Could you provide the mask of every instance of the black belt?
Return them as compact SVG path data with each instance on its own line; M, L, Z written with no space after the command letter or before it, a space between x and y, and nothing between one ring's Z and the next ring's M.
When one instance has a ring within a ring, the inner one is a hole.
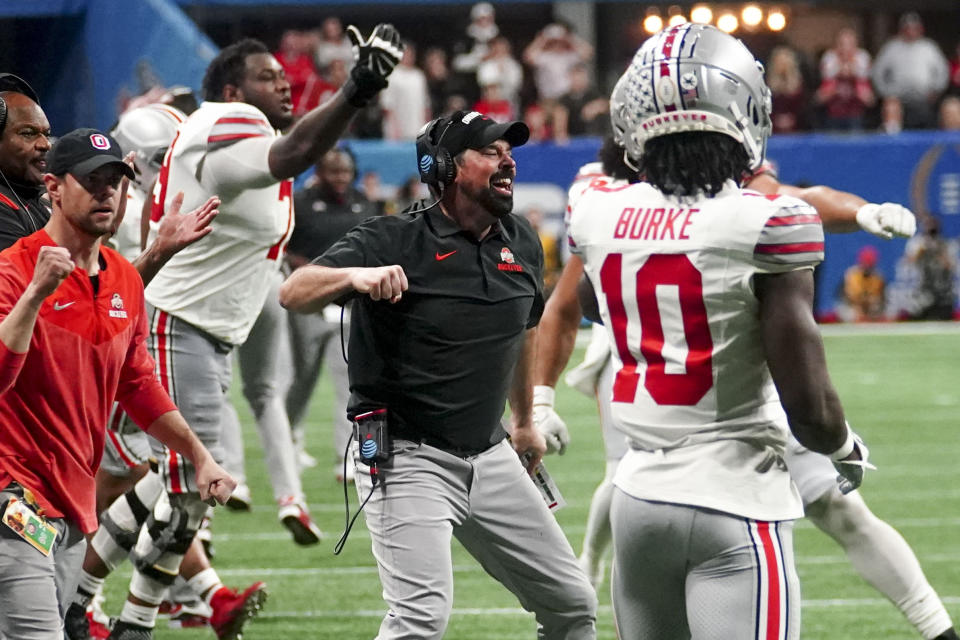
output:
M444 440L428 435L417 435L401 430L394 429L393 438L404 440L427 445L440 450L451 455L464 459L478 455L490 449L496 443L488 444L482 448L461 446L454 445Z

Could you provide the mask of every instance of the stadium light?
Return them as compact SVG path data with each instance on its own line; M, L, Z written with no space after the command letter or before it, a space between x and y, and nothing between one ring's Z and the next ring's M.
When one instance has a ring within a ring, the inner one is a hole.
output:
M647 33L651 34L659 32L663 27L663 20L656 9L649 9L643 23L643 28Z
M688 18L681 14L677 14L670 17L668 21L669 26L675 26L686 23Z
M768 14L767 23L768 28L773 31L780 31L784 29L786 25L786 15L780 10L775 9Z
M763 12L761 8L756 5L746 5L742 10L741 15L741 19L744 25L751 28L759 25L763 19Z
M721 30L727 33L732 33L738 28L739 24L736 16L731 13L726 13L718 17L717 22L717 27Z
M693 8L690 15L691 17L691 21L696 23L707 24L711 23L713 18L713 12L708 6L702 5L698 5Z

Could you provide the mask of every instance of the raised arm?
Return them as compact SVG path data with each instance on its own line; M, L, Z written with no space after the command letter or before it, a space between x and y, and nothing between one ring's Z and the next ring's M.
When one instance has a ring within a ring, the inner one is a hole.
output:
M367 39L362 38L359 31L352 25L348 27L347 33L353 43L355 60L349 79L333 98L304 115L287 134L276 139L271 146L268 157L269 168L272 175L279 179L291 178L300 174L316 163L325 152L332 148L343 134L353 116L387 86L387 79L402 56L402 47L399 35L391 24L379 24Z
M32 279L16 302L0 323L0 393L4 392L15 383L23 364L24 356L28 351L35 326L41 308L47 297L53 293L72 271L76 267L65 247L44 246L40 248Z
M749 182L748 187L761 193L793 196L805 201L816 209L826 230L832 233L847 233L862 229L877 236L887 239L894 237L911 237L916 232L916 222L914 214L908 209L896 203L871 204L859 196L820 185L804 188L783 184L770 174L761 174Z
M212 197L199 207L187 213L181 214L180 210L183 200L183 192L179 192L173 199L160 221L156 238L132 263L140 275L144 285L147 286L163 266L178 252L206 235L212 231L211 224L218 213L219 197Z

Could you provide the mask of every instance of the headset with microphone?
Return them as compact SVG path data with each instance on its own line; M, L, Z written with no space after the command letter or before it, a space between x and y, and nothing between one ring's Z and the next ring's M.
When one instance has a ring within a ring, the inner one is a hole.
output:
M27 96L36 103L39 104L39 99L36 93L26 81L19 77L11 73L0 73L0 92L10 91L20 93ZM2 97L0 97L0 134L2 134L6 124L8 109L6 103Z
M39 105L39 99L36 93L25 80L11 73L0 73L0 93L9 91L23 94ZM30 222L31 230L36 232L41 226L35 220L26 205L21 199L5 174L0 169L0 177L11 192ZM8 108L4 99L0 95L0 136L2 136L8 117Z
M443 118L437 118L424 126L416 140L416 148L420 178L422 182L435 188L442 193L443 188L453 183L456 176L456 165L449 151L441 145L444 137L454 121Z

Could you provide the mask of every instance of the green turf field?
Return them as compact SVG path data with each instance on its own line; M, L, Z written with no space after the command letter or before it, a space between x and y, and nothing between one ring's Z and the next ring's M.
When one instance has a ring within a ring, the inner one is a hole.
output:
M960 327L931 325L887 325L862 329L842 327L829 331L825 340L832 377L844 403L849 421L866 439L879 470L869 476L862 491L875 513L897 527L911 544L955 620L960 620L960 401ZM214 523L216 551L215 566L228 584L242 587L257 579L266 581L271 595L263 612L243 636L248 640L299 638L315 640L374 637L385 609L362 517L340 557L331 552L343 526L343 493L334 480L326 386L321 386L313 406L310 450L323 464L305 474L305 485L311 509L328 538L313 549L296 547L278 524L256 434L242 399L238 404L246 433L247 469L256 505L252 514L235 514L219 508ZM897 610L855 575L838 546L804 520L796 528L797 562L803 588L803 636L804 640L903 639L918 637ZM565 456L548 458L547 463L569 504L557 517L579 552L590 495L603 474L603 456L593 401L560 384L557 409L568 422L574 441ZM486 575L460 547L454 547L456 592L454 610L446 637L457 640L534 639L534 618L520 609L512 595ZM108 582L107 612L117 613L130 571L124 569ZM607 584L600 590L599 638L614 639ZM209 630L169 630L161 618L155 637L159 639L213 638ZM355 509L357 498L351 487L351 502Z

